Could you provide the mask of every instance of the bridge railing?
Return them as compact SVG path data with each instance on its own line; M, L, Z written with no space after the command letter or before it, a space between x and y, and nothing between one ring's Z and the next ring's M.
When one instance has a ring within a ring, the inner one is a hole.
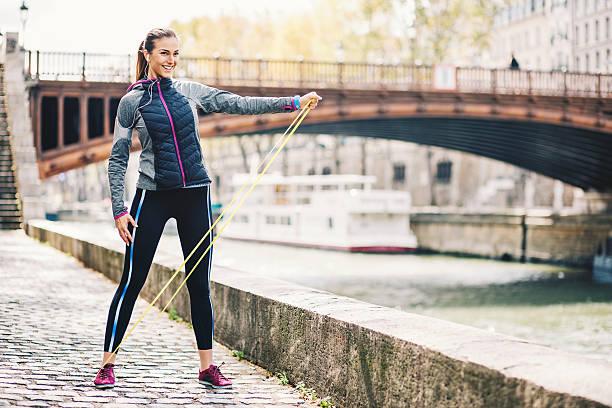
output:
M317 89L329 88L439 91L436 80L437 67L402 64L332 63L328 62L249 59L235 59L216 57L181 57L175 76L179 78L187 78L214 85L241 86L294 87ZM557 71L533 71L468 67L452 67L451 86L443 89L479 93L583 96L612 98L612 75L577 73ZM27 75L33 79L52 80L111 82L133 82L136 60L136 55L118 55L82 53L27 51L26 55L25 68Z

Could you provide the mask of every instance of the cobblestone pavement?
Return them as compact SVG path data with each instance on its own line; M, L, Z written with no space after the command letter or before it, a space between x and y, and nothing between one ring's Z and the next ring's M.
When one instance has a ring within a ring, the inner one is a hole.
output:
M306 400L292 387L280 385L278 380L261 368L231 356L230 350L217 343L212 346L215 364L225 362L222 371L234 384L232 389L214 390L196 382L199 364L194 332L187 326L160 315L159 309L152 308L122 345L116 361L116 386L111 390L97 390L92 383L101 362L104 332L108 310L116 285L102 274L84 267L74 258L30 238L21 230L0 232L0 406L121 407L170 407L183 406L238 407L289 407L294 406L315 407L314 403ZM138 298L128 330L149 305L146 301Z

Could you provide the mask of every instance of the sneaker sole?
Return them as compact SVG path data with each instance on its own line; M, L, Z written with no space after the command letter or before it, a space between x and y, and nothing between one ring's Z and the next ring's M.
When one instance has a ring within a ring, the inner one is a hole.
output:
M231 388L232 386L233 385L219 386L214 385L211 383L206 381L200 380L199 381L200 385L201 384L210 386L214 388Z
M95 388L102 389L109 388L113 388L114 386L114 384L112 384L98 385L94 384Z

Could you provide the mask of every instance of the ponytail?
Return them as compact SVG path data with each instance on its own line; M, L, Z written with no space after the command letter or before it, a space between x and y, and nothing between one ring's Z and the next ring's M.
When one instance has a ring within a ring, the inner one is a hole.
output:
M144 55L144 47L145 41L142 41L140 45L137 53L136 76L135 82L141 80L147 74L148 64Z
M173 37L178 39L178 37L174 30L167 28L157 28L149 31L146 36L144 41L141 42L137 53L136 76L135 81L138 81L144 78L148 73L148 62L143 54L145 49L150 55L155 47L154 41L160 38L167 37Z

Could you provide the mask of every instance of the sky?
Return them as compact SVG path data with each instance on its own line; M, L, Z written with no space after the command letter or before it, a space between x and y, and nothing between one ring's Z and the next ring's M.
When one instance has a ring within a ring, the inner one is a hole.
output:
M142 1L120 0L30 0L25 2L29 9L25 32L25 45L27 49L46 51L82 51L121 54L134 53L149 30L156 27L166 27L174 20L184 22L196 17L215 16L221 13L230 14L240 14L256 18L267 11L274 15L289 11L288 4L294 10L299 10L309 6L313 0L291 2L276 0L154 0ZM0 32L19 31L21 26L19 9L23 0L0 0Z

